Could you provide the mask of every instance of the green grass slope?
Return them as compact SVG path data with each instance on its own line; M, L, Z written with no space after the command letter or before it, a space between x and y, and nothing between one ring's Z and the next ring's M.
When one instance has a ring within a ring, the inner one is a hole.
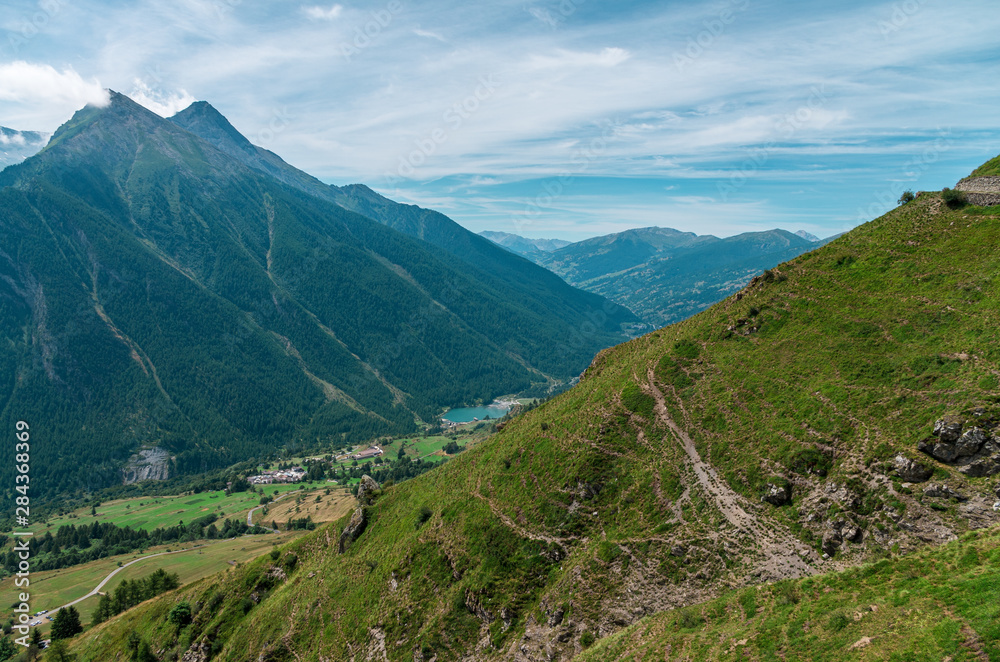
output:
M1000 155L975 170L971 175L972 177L1000 176Z
M225 576L153 602L84 635L78 646L82 660L114 659L132 629L144 634L157 650L214 650L214 660L425 659L569 660L595 638L606 637L655 613L710 600L732 589L822 573L923 548L996 523L991 477L971 477L916 450L945 414L994 432L1000 415L1000 282L1000 215L996 209L947 209L936 194L926 194L818 250L795 258L703 314L600 354L576 388L513 421L492 439L430 473L385 490L365 510L368 528L340 555L337 540L347 520L317 530L272 558L265 557ZM929 484L904 483L895 473L896 455L917 459L964 501L924 494ZM181 598L203 606L191 625L178 632L165 616ZM792 502L777 507L761 498L790 489Z

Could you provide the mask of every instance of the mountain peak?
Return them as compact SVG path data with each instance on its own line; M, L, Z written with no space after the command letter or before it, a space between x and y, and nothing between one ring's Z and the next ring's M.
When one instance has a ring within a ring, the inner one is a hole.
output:
M183 110L169 118L170 121L202 137L219 146L226 143L236 146L243 150L254 150L249 140L244 136L216 109L208 101L196 101Z

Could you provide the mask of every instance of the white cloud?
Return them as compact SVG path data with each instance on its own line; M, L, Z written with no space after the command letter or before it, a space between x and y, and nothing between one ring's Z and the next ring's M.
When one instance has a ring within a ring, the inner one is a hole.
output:
M140 79L135 79L132 90L128 95L132 100L162 117L169 117L186 108L197 99L184 90L168 95L157 90L153 90L150 86Z
M540 69L561 68L570 67L574 68L581 67L589 68L598 67L614 67L630 59L631 53L625 49L617 47L607 47L597 52L572 51L561 49L556 51L554 55L537 55L530 58L533 68Z
M70 68L60 71L49 65L32 64L24 61L16 61L11 63L0 64L0 101L7 101L28 106L57 107L68 107L74 110L88 104L103 106L109 102L108 93L96 79L89 81L85 80L74 70Z
M446 39L441 35L437 33L417 28L416 27L413 31L414 34L418 36L437 40L446 43Z
M335 4L328 8L317 6L302 6L303 12L310 18L314 20L320 20L331 21L337 19L342 13L343 9L342 5Z

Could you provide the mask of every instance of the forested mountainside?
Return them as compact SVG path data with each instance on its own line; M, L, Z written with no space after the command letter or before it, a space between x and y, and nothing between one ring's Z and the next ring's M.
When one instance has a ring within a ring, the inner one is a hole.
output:
M966 660L996 655L996 585L986 565L978 575L974 565L995 556L995 536L975 533L997 522L994 491L1000 459L1000 209L944 204L940 194L925 194L829 244L779 265L715 306L683 322L600 353L577 387L510 422L495 437L426 475L382 490L366 482L355 514L243 567L151 601L86 633L76 647L83 660L106 660L125 652L129 633L140 632L157 650L201 660L569 660L597 642L592 659L683 653L695 659L814 652L814 659L845 659L841 646L851 634L896 637L898 659L929 659L918 647ZM816 622L807 601L828 605L842 595L840 618ZM183 600L196 607L192 623L179 629L167 619L170 610ZM918 615L923 606L945 619L930 640ZM959 538L964 542L927 555L904 555ZM820 579L812 576L871 562L853 573ZM747 640L716 644L715 637L734 639L734 618ZM811 646L821 634L834 648ZM774 619L795 619L777 633ZM947 583L929 582L951 568ZM880 639L871 651L889 654ZM707 603L678 613L666 610Z
M636 318L626 309L612 304L603 297L571 286L547 270L522 257L514 255L488 240L473 233L439 212L392 201L360 183L341 187L328 185L286 163L274 153L250 143L208 102L196 102L169 120L196 134L249 168L268 174L293 187L375 220L403 233L435 245L463 261L469 274L503 298L517 301L523 306L536 311L548 311L552 319L569 321L574 330L564 335L554 347L561 354L572 354L575 362L586 364L598 350L622 341L621 325L634 322ZM541 356L534 356L533 361L545 361ZM535 324L547 325L544 321L534 320ZM521 333L533 333L526 327Z
M415 429L416 421L431 421L446 407L573 379L601 348L626 337L620 327L634 316L598 296L576 291L546 271L510 255L550 280L515 280L496 273L485 274L445 250L406 235L242 163L191 132L140 107L122 95L113 94L107 107L87 106L61 127L41 153L0 173L0 410L10 429L18 419L30 423L34 436L32 484L39 495L90 491L122 480L125 460L142 449L160 449L164 474L195 472L228 465L300 441L336 441Z

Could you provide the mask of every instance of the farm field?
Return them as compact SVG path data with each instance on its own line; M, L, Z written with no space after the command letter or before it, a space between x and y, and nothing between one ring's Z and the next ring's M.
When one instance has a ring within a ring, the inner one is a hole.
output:
M215 491L175 496L141 497L105 502L96 508L97 516L93 516L89 507L81 508L66 514L33 523L28 530L39 536L49 530L53 531L64 525L75 525L90 524L95 521L110 522L123 527L128 526L134 529L152 530L161 527L173 527L182 521L186 523L214 512L222 519L244 519L248 511L259 503L260 495L253 492L241 492L226 496L224 492ZM299 484L277 484L267 486L267 493L273 495L275 490L283 493L299 489Z
M309 490L298 496L289 497L270 505L266 514L261 510L254 513L253 523L270 527L272 520L280 525L291 519L297 519L309 517L316 523L334 521L345 515L349 514L356 504L356 500L346 489L338 488L326 495L323 489Z
M185 549L189 551L152 558L136 563L120 572L101 590L106 593L113 590L125 579L131 580L146 576L159 568L178 574L182 585L188 584L264 554L274 546L286 543L305 533L300 531L277 534L264 534L227 540L201 541L149 548L146 552L111 557L90 563L57 570L32 573L30 589L30 612L55 609L87 594L120 563L124 564L136 559L171 550ZM13 585L13 576L0 581L0 620L6 621L12 614L11 607L17 600L20 590ZM76 605L84 624L89 624L92 611L96 608L99 597L94 596ZM47 632L52 623L44 620L43 633Z

